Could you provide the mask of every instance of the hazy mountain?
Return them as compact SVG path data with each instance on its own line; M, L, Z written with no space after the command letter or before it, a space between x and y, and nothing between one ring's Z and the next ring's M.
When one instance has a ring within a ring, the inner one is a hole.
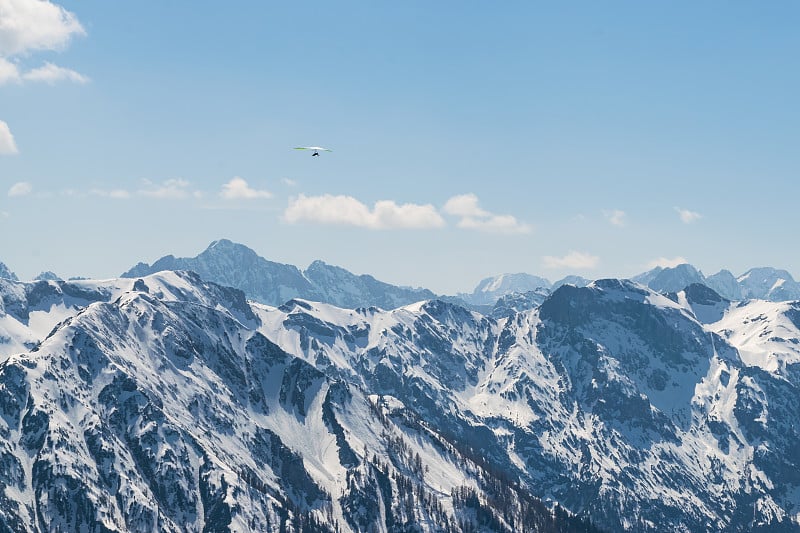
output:
M577 287L584 287L590 284L592 280L579 276L575 275L569 275L553 283L551 289L554 290L564 285L573 285Z
M724 269L717 273L706 278L706 285L724 297L730 300L739 300L743 299L743 292L741 286L733 274L729 271Z
M737 279L745 298L755 298L776 301L796 300L800 298L800 286L787 271L768 267L752 268Z
M223 239L211 243L207 249L194 258L176 258L170 254L149 265L141 262L121 276L128 278L139 277L166 270L190 270L199 274L203 279L243 290L249 298L266 304L278 305L294 297L302 297L314 300L320 299L321 295L310 281L304 277L301 271L295 266L269 261L259 256L251 249L243 245Z
M705 283L705 277L697 270L692 266L688 264L682 264L675 267L662 268L658 267L648 272L632 278L633 281L645 285L658 292L676 292L694 283Z
M426 289L416 289L391 285L377 280L369 275L356 275L340 267L329 265L319 260L312 263L302 274L316 287L318 292L322 294L321 301L334 304L340 307L351 308L367 306L375 306L387 309L391 309L414 302L435 298L435 294Z
M16 281L18 279L16 275L8 269L8 268L4 263L0 262L0 279L8 279Z
M51 271L44 271L37 275L34 279L34 281L60 281L63 279Z
M480 305L493 305L499 298L508 294L519 293L524 293L541 288L550 289L551 284L547 279L524 273L517 273L515 274L504 274L497 276L486 278L480 281L471 294L460 294L459 296L467 302L471 304Z
M128 278L142 276L165 270L190 270L199 274L203 279L243 290L249 299L270 305L279 305L293 298L299 298L330 303L343 307L361 307L378 306L384 308L392 308L425 299L434 298L434 294L428 290L394 286L377 280L369 275L355 275L344 269L318 261L313 262L306 271L302 272L295 266L268 261L246 246L223 239L212 243L206 250L194 258L176 258L170 255L161 258L152 265L140 263L121 276Z

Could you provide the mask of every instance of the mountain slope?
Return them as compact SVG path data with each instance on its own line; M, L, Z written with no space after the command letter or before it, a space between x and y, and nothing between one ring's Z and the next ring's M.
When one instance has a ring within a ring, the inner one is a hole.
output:
M28 352L10 356L0 366L0 526L14 531L230 531L393 531L411 529L425 531L588 531L587 526L559 510L554 514L513 479L492 468L492 464L441 431L395 396L365 393L359 380L340 379L357 365L342 365L339 372L325 372L281 349L262 334L262 316L275 316L276 310L249 307L240 291L204 282L196 274L174 272L145 277L105 293L113 297L87 304ZM434 304L420 320L433 332L437 327L430 313L450 315L455 310ZM416 322L414 310L400 310L398 322ZM324 312L339 319L356 313L329 307ZM311 305L298 301L287 307L286 316ZM315 332L331 340L322 323L310 322ZM387 364L375 353L374 364ZM356 344L363 335L351 331ZM443 363L441 372L454 370ZM285 334L296 330L287 324Z
M800 311L795 303L756 301L734 304L700 284L666 296L624 280L599 280L586 287L561 286L537 307L494 319L441 300L423 301L386 311L376 307L349 309L295 298L278 307L248 303L241 291L216 285L188 272L165 272L136 279L70 282L3 283L3 317L29 329L7 329L17 351L8 351L0 368L0 523L13 530L163 530L458 531L583 530L574 514L610 531L799 531L800 473L795 416L800 406ZM51 332L42 334L43 314L55 313Z
M732 346L710 331L694 316L717 300L723 313L727 304L701 285L676 302L628 282L604 280L585 288L566 286L554 292L539 308L496 322L439 301L383 313L376 311L346 312L318 304L296 302L277 310L260 309L266 337L321 368L335 369L377 392L413 400L412 407L432 424L475 448L498 468L517 477L539 497L556 501L612 530L653 531L751 531L760 527L797 529L793 511L799 505L793 491L796 466L779 473L760 458L773 447L784 449L796 431L776 418L773 433L757 432L763 412L755 405L795 405L799 398L796 384L789 385L783 377L747 365Z

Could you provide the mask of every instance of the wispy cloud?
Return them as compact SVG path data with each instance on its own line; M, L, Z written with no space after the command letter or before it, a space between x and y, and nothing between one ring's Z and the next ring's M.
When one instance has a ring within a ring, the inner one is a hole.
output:
M20 80L20 75L17 66L13 63L2 57L0 57L0 86L10 83L18 83Z
M267 199L273 197L272 193L266 190L257 190L250 187L246 180L238 176L233 178L227 183L223 184L220 196L225 199L231 200L242 199L246 200L261 199Z
M65 80L81 83L88 81L86 77L73 70L46 63L41 67L21 73L19 65L7 59L12 58L25 58L37 51L60 50L66 47L74 37L87 34L75 15L62 7L48 0L2 0L0 7L0 85L11 82L32 81L41 81L49 83Z
M136 191L138 195L159 199L184 199L193 196L197 196L198 192L189 190L190 182L184 179L176 178L178 179L169 179L159 184L151 182L150 180L144 180L145 188Z
M429 204L399 204L390 200L377 201L372 209L352 196L336 195L306 196L302 194L291 199L282 219L288 223L310 222L319 224L346 225L378 230L393 229L418 229L443 227L445 223L435 207Z
M587 270L595 268L599 262L599 257L587 253L575 251L571 251L566 255L562 257L550 256L544 256L543 261L544 267L550 269L561 269L565 268L577 270Z
M73 70L55 65L51 63L47 62L43 66L27 72L22 75L22 79L27 81L42 82L50 84L54 84L60 81L70 81L75 83L84 84L89 82L89 78Z
M103 190L101 189L93 189L89 191L90 195L98 196L116 199L128 199L132 196L130 192L124 189Z
M497 215L485 210L479 206L479 200L476 194L469 193L451 197L442 208L443 213L461 218L456 225L461 228L497 233L522 234L531 232L533 228L528 224L520 222L513 215Z
M660 257L653 260L648 263L647 266L648 269L653 269L657 267L666 268L673 268L679 265L688 263L687 259L678 255L677 257L671 258Z
M298 186L296 181L285 177L281 179L281 182L288 187L294 187Z
M13 136L7 123L1 120L0 121L0 155L18 154L18 150Z
M688 224L692 223L703 217L700 213L678 207L675 207L676 212L678 213L680 218L683 223Z
M621 210L611 210L609 211L604 211L603 213L606 219L613 225L619 227L624 227L627 222L627 216L625 212Z
M10 187L8 191L8 197L16 197L29 195L33 190L33 186L28 182L17 182Z

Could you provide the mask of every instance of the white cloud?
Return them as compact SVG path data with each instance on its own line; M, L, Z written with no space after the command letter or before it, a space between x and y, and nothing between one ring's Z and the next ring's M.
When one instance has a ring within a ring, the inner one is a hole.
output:
M62 7L47 0L0 0L0 85L25 81L42 82L53 84L60 81L71 81L77 83L87 83L89 79L76 71L47 62L42 66L22 73L16 60L10 62L10 58L25 57L34 51L51 50L60 50L66 47L72 38L86 33L76 16Z
M20 81L20 75L16 64L11 62L0 56L0 86L9 83L15 82L15 83Z
M660 257L649 262L647 266L648 270L653 269L657 267L666 268L673 268L679 265L688 263L687 259L678 255L677 257L671 258Z
M552 269L561 269L565 268L579 270L585 270L595 268L599 262L599 257L583 252L572 251L563 257L547 256L542 257L545 268Z
M472 193L453 196L447 201L443 207L443 211L448 214L456 216L479 218L492 216L492 214L478 207L478 196Z
M8 191L8 197L24 196L29 194L32 192L33 188L31 184L27 182L18 182L13 184Z
M106 197L116 199L127 199L131 197L131 195L129 191L123 189L105 190L97 189L93 189L88 192L92 195Z
M160 199L182 199L186 198L191 194L188 188L190 183L186 180L178 178L179 179L169 179L160 184L154 183L145 179L145 184L146 188L138 191L138 195Z
M675 206L675 209L678 213L682 222L686 224L690 224L703 217L700 213L694 212L687 209L680 208Z
M220 194L221 197L232 200L237 199L265 199L273 197L272 193L266 190L257 190L252 188L248 185L247 181L237 176L232 179L227 183L223 185Z
M0 120L0 155L9 155L19 153L13 136L6 122Z
M626 213L621 210L613 210L609 211L604 211L603 213L606 218L612 225L620 227L624 227L626 224Z
M514 216L508 215L492 215L487 218L483 218L463 217L457 224L458 227L466 229L472 229L494 233L521 234L526 234L532 232L532 227L527 224L519 222Z
M294 187L298 186L296 181L289 178L283 178L282 177L281 182L285 185L289 187Z
M75 15L62 7L47 0L3 0L0 6L0 56L8 57L25 53L36 50L56 50L63 49L75 35L85 35L85 31Z
M458 227L496 233L529 233L533 230L530 225L520 222L512 215L496 215L485 210L480 207L477 195L470 193L451 197L445 204L442 209L446 214L462 218L457 224Z
M351 196L339 195L306 196L302 194L296 198L292 198L282 218L288 223L311 222L322 224L347 225L375 229L417 229L442 227L446 224L435 207L429 204L424 205L414 204L398 204L390 200L377 201L372 210L366 205Z
M43 66L27 72L22 75L22 79L27 81L42 82L52 84L61 81L70 81L75 83L84 84L88 82L89 78L73 70L65 68L46 62Z

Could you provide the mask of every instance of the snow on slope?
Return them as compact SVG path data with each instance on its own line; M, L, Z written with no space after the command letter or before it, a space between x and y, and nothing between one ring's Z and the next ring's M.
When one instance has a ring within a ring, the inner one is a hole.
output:
M324 345L341 350L341 374L363 362L346 357L345 348L363 341L357 328L368 322L380 327L366 364L396 368L386 337L409 334L417 340L436 335L443 322L453 327L454 344L469 351L482 335L469 325L457 332L459 319L480 317L434 302L386 313L375 310L349 311L297 301L282 310L245 304L242 292L209 284L190 273L168 272L125 283L94 283L109 297L86 305L28 352L10 356L0 367L0 523L14 530L196 531L268 531L291 530L392 531L412 525L424 531L458 531L465 522L488 519L493 531L518 531L523 523L511 524L525 515L530 528L542 523L566 532L574 521L564 514L557 520L517 485L506 485L485 463L401 401L385 394L364 394L359 383L340 380L285 352L258 331L287 330L281 340L309 360ZM411 382L427 376L444 388L453 365L430 359L431 352L416 349L425 369L408 367ZM315 312L314 316L294 312L295 308ZM501 489L503 511L496 506Z
M460 530L459 521L492 516L486 530L518 531L520 517L538 508L535 497L551 500L614 531L751 531L758 527L797 530L800 489L798 434L792 418L800 409L797 365L800 310L797 303L749 302L732 306L702 286L665 296L623 280L599 280L586 287L562 286L537 307L496 320L443 301L424 301L387 311L375 307L350 309L295 298L279 307L248 303L240 291L215 285L187 272L164 272L139 279L71 282L3 283L1 326L15 350L0 366L0 520L15 529L76 529L97 519L109 530L274 530L290 528L393 531L414 523L425 531ZM576 525L563 515L561 525Z
M777 303L760 300L750 300L731 307L723 318L709 326L739 350L740 356L747 365L757 367L772 373L785 375L788 368L800 362L800 302L781 302Z

